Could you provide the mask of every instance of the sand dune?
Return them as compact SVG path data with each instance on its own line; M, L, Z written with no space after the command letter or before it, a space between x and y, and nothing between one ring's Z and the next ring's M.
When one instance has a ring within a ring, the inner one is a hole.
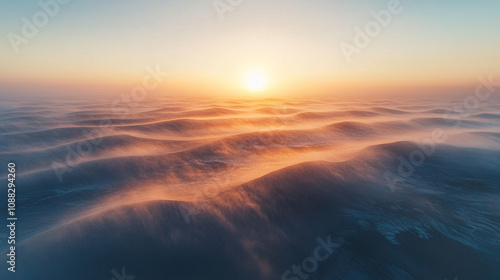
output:
M316 238L331 236L341 245L335 253L318 267L311 279L449 279L457 275L462 279L496 279L500 277L498 229L500 225L500 126L496 104L488 104L456 119L447 119L451 102L359 102L319 100L267 99L258 101L222 100L210 102L168 101L146 102L123 118L99 104L76 104L57 111L49 103L36 106L20 105L1 114L0 156L3 164L14 160L18 166L19 218L26 225L19 233L19 253L23 268L17 275L21 279L39 279L38 274L50 279L111 279L111 269L126 267L127 273L139 279L281 279L284 272L311 254L317 244ZM443 142L429 142L437 128L447 137ZM60 177L53 167L53 162L66 170ZM8 247L2 243L0 250L4 253ZM106 130L99 124L107 119ZM91 148L82 151L84 142Z

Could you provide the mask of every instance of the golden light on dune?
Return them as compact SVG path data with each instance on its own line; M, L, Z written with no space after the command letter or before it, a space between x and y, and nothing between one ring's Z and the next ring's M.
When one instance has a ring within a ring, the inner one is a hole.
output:
M264 70L260 69L249 69L245 74L244 80L245 86L246 89L252 92L258 92L262 91L267 88L268 84L268 76L266 72Z

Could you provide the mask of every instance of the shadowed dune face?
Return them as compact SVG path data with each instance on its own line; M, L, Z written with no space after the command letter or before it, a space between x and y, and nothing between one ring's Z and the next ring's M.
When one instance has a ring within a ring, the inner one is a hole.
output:
M318 245L316 238L332 237L341 247L309 274L310 279L451 279L500 279L500 263L496 257L500 252L499 218L500 202L500 101L492 99L464 112L452 108L464 99L453 100L405 101L350 101L277 99L216 101L158 100L144 102L125 113L101 102L30 104L26 102L5 104L0 115L0 155L5 166L10 160L16 162L19 205L18 215L23 224L18 233L20 258L19 279L112 279L111 270L124 268L138 279L279 279L295 264L300 265ZM283 279L293 279L298 275L291 274ZM7 248L4 243L0 248L3 253Z

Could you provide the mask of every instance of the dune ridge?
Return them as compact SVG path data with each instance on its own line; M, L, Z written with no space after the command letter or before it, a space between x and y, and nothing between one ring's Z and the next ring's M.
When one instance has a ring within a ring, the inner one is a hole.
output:
M462 279L493 279L500 277L500 264L496 257L500 251L500 240L497 230L500 226L500 129L498 104L493 101L467 114L450 111L454 101L354 101L268 99L259 101L227 100L199 102L190 100L145 102L125 116L111 110L101 103L71 103L64 106L15 104L0 114L0 154L4 163L15 160L18 170L20 219L28 226L19 233L20 251L28 268L19 271L19 279L35 279L37 275L47 275L48 279L108 279L110 269L123 267L141 279L279 279L286 270L309 255L317 237L333 236L341 245L337 253L317 270L316 279L443 279L458 275ZM428 144L436 129L446 136L444 141ZM75 263L89 264L84 273ZM392 186L387 174L395 177L398 183ZM53 257L49 260L42 257L50 251ZM7 249L4 243L0 248L2 255ZM60 269L50 269L53 261Z

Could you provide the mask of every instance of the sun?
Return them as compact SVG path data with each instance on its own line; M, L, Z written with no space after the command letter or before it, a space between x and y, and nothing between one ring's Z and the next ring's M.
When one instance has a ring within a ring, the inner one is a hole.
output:
M258 92L262 91L266 89L268 85L268 78L267 74L264 70L260 69L250 69L245 73L244 80L245 86L247 90L254 92Z

